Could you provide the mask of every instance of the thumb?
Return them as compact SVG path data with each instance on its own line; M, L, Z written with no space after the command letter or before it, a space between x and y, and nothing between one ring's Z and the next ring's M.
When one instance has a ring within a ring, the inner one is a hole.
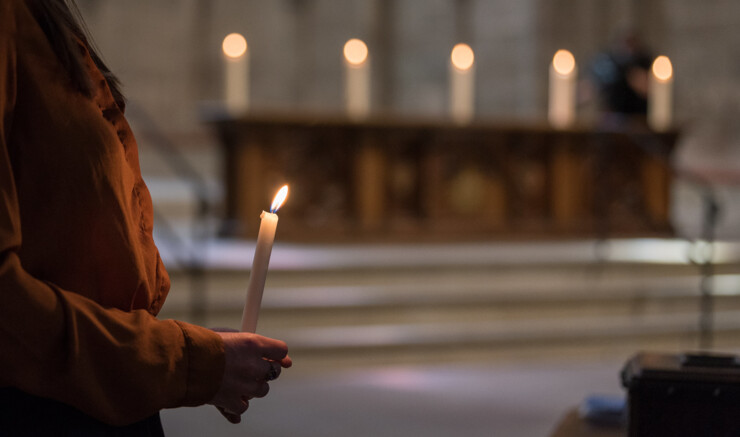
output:
M233 413L229 412L223 408L216 406L217 410L231 423L233 424L237 424L241 422L241 416L238 414Z

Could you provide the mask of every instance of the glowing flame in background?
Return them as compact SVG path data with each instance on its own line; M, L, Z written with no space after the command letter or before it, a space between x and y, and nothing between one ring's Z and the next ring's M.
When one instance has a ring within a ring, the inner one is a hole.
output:
M235 33L231 33L225 37L222 44L222 48L225 55L231 58L238 58L242 56L246 53L247 49L247 42L245 38L241 34Z
M554 70L559 74L563 76L567 76L574 71L576 63L573 55L570 51L561 49L556 52L554 56L552 61Z
M467 70L471 68L474 62L474 53L470 46L464 43L460 43L455 45L451 53L451 61L454 66L458 69L463 71Z
M669 80L672 76L673 70L671 62L669 58L665 56L658 56L654 61L652 66L652 70L654 75L658 80L665 81Z
M354 38L349 40L345 43L343 51L345 58L350 64L354 66L358 66L362 64L367 60L368 54L368 49L366 44L361 40Z

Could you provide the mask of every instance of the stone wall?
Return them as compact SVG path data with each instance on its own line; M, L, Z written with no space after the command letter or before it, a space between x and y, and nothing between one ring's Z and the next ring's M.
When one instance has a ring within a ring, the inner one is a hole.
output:
M221 39L232 30L243 33L250 43L252 106L255 110L289 110L337 112L342 110L342 77L341 48L345 40L356 35L369 41L374 68L374 106L383 110L409 115L444 116L447 106L447 61L451 47L460 39L468 39L477 53L476 112L483 119L545 120L547 67L554 50L563 47L571 49L582 67L607 43L616 30L629 25L641 31L655 52L670 55L676 72L675 95L677 119L688 124L687 137L696 149L696 132L721 136L726 154L738 149L736 122L740 98L740 3L736 0L608 0L281 0L262 1L250 0L78 0L79 6L106 60L122 79L131 104L145 108L171 135L202 140L203 128L197 113L201 104L220 100L222 84Z

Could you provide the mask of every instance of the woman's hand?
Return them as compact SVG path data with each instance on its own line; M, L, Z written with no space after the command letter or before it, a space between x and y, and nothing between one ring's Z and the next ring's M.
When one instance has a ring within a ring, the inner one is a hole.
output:
M256 334L236 332L216 332L223 338L225 351L225 370L220 389L209 403L215 405L228 420L233 423L239 423L241 414L247 410L250 399L264 397L269 391L268 381L276 379L280 374L282 368L287 368L292 365L292 361L288 355L287 345L283 342Z

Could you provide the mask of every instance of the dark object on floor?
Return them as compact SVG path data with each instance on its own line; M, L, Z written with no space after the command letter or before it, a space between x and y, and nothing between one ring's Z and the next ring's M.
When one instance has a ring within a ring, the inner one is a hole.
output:
M627 362L622 372L622 384L628 389L629 437L727 437L740 435L740 359L733 355L688 354L673 355L649 353L640 353Z

